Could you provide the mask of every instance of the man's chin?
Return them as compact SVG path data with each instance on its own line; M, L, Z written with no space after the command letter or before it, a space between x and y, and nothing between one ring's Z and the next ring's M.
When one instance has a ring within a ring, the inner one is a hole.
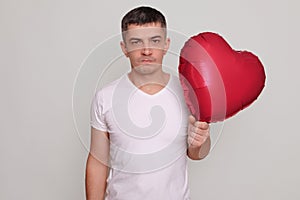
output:
M144 65L137 66L133 68L136 72L143 74L150 74L157 70L160 66L161 65L155 64L142 64Z

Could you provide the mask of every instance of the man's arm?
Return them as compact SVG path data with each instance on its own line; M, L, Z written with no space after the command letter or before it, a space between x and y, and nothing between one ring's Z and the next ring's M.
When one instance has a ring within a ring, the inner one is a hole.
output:
M109 171L108 162L109 164L109 140L108 133L98 130L94 128L91 128L91 140L90 153L89 153L86 165L86 200L104 200L106 188L106 182Z
M205 158L208 154L210 150L211 143L210 136L209 128L209 124L205 122L196 121L196 119L192 116L189 117L188 134L188 147L187 154L190 159L195 160L199 160Z

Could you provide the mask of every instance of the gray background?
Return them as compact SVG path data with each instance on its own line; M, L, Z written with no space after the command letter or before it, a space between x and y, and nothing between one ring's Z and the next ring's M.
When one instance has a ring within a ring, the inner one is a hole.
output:
M299 199L300 174L298 170L300 166L299 154L300 150L298 143L300 136L298 128L300 107L299 81L298 77L300 72L298 64L299 52L299 7L295 1L251 0L201 1L78 1L71 0L31 1L1 0L0 5L0 75L1 102L0 151L0 199L7 200L23 199L30 200L79 200L84 199L84 173L87 154L85 142L89 133L78 133L73 121L72 102L72 95L75 79L82 63L92 49L112 35L119 33L120 19L129 9L142 4L151 5L159 9L166 15L169 27L189 36L205 31L215 31L224 36L235 49L247 49L258 55L264 64L267 76L266 87L257 101L250 107L225 122L221 137L209 157L199 162L189 161L189 167L192 199L217 200L221 199L236 200L264 200ZM88 119L83 114L81 123L88 124ZM90 96L82 94L82 98L90 100ZM84 112L90 108L86 105L81 108Z

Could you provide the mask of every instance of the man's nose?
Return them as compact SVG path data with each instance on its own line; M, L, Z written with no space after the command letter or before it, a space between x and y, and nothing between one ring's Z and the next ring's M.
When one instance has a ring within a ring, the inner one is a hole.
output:
M148 43L144 43L142 50L142 54L145 55L151 55L152 53L152 49Z

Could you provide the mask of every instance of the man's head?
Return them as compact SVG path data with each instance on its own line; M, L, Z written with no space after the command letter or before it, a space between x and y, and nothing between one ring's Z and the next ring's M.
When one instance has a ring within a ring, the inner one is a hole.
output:
M152 8L148 7L138 7L128 12L124 17L122 21L122 34L123 40L121 43L121 47L123 52L130 60L132 68L146 72L153 72L156 70L160 70L161 68L163 58L167 51L169 47L170 40L166 36L166 24L165 17L158 11Z

